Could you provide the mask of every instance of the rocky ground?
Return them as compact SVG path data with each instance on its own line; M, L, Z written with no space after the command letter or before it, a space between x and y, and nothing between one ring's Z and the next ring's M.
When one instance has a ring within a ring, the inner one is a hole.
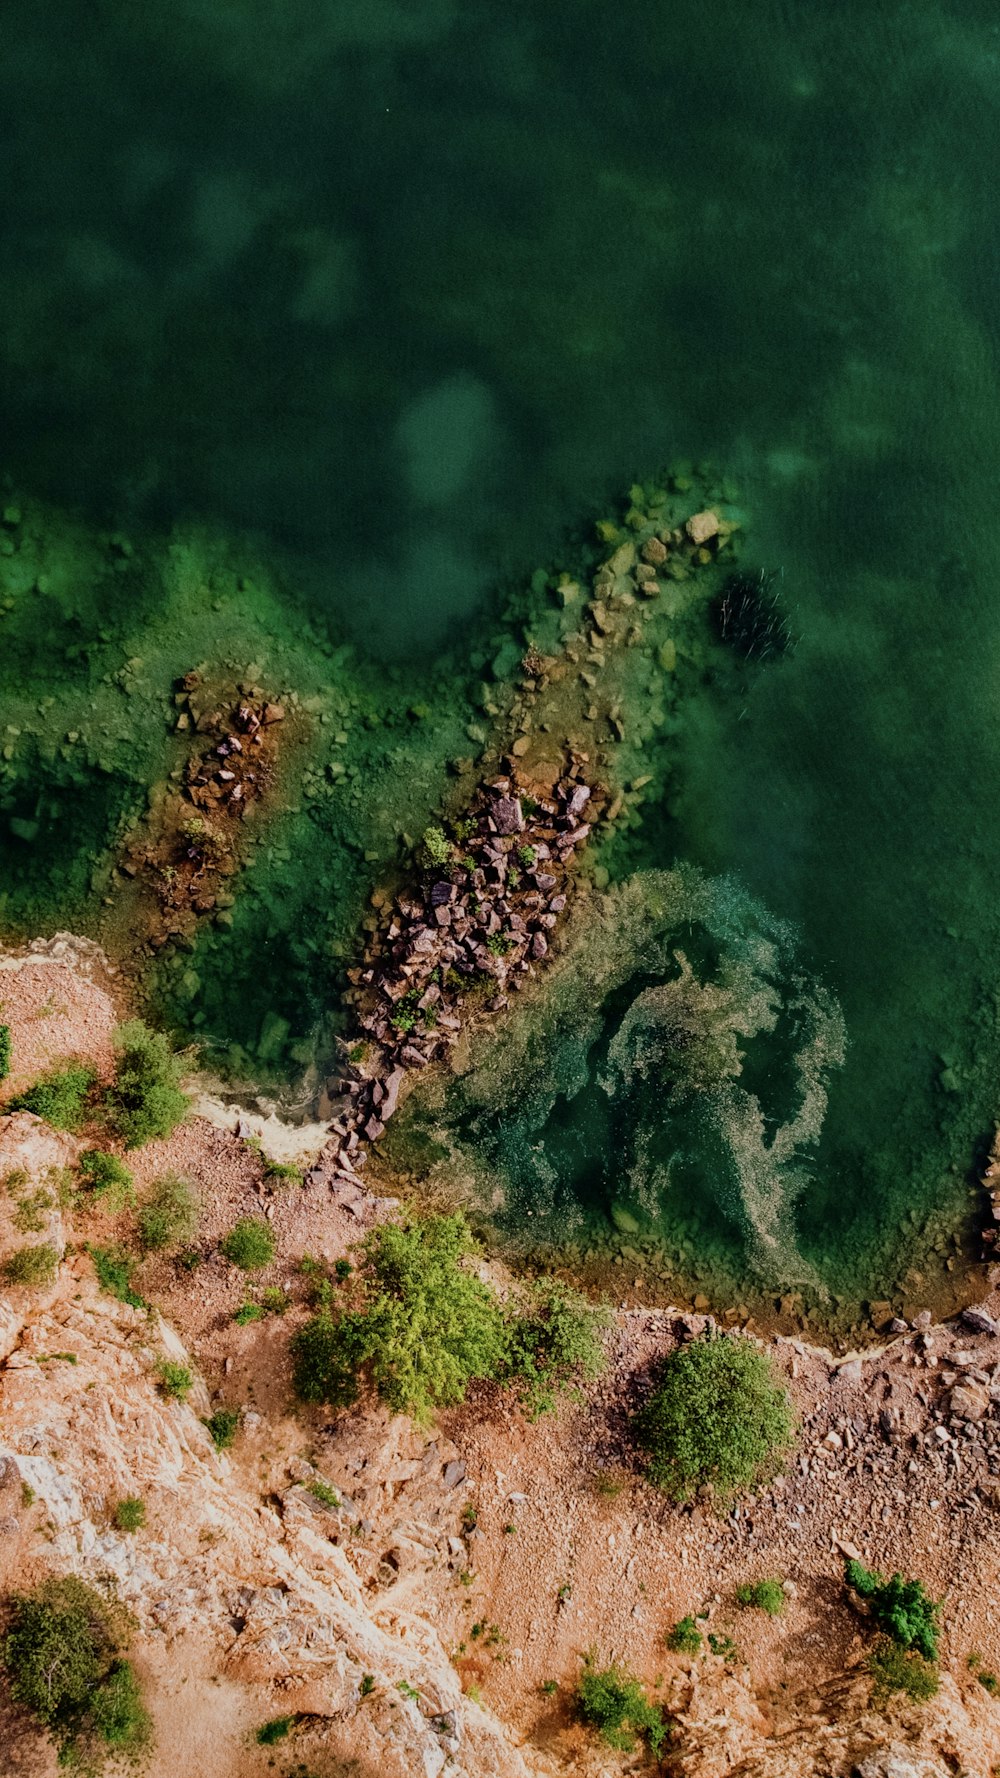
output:
M698 1316L618 1307L605 1377L580 1401L532 1425L502 1392L485 1386L428 1434L370 1404L333 1419L291 1401L288 1334L304 1312L298 1262L306 1250L336 1259L390 1203L268 1181L263 1159L219 1109L136 1155L139 1186L170 1169L193 1179L202 1195L201 1262L191 1271L160 1258L143 1262L135 1282L158 1311L150 1317L98 1292L82 1242L127 1235L127 1219L60 1214L35 1236L66 1248L58 1282L43 1292L10 1289L3 1303L0 1429L5 1457L0 1529L6 1588L67 1567L95 1581L111 1576L139 1619L138 1661L159 1732L151 1771L218 1778L262 1772L455 1774L473 1778L618 1771L624 1762L577 1724L570 1701L584 1650L630 1665L681 1719L677 1769L692 1776L862 1772L866 1778L986 1777L1000 1761L1000 1708L967 1665L970 1652L1000 1672L1000 1330L1000 1292L984 1296L981 1313L940 1327L900 1325L875 1349L838 1359L786 1337L768 1342L801 1414L801 1439L785 1477L726 1516L671 1506L641 1480L626 1426L658 1356L698 1331ZM870 1566L916 1574L945 1599L942 1694L930 1705L872 1712L862 1662L871 1634L840 1584L844 1554L857 1552ZM64 945L4 971L3 1000L23 1078L58 1056L85 1052L107 1069L115 990L92 953ZM70 1159L78 1144L21 1113L0 1123L0 1174L22 1166L33 1176ZM219 1255L218 1238L244 1213L266 1214L277 1237L277 1258L251 1282ZM690 1658L666 1652L664 1634L681 1616L697 1612L737 1653ZM8 1706L4 1772L45 1774L49 1755ZM164 1402L156 1387L156 1357L188 1351L200 1380L187 1406ZM735 1605L736 1586L765 1576L784 1582L787 1604L777 1620ZM222 1403L244 1408L243 1428L231 1454L215 1455L200 1417ZM234 1311L270 1284L286 1290L288 1310L239 1327ZM287 1711L303 1717L291 1740L273 1753L255 1747L254 1726ZM126 1538L112 1527L114 1501L134 1492L148 1502L148 1528ZM8 1193L0 1209L0 1247L15 1244Z

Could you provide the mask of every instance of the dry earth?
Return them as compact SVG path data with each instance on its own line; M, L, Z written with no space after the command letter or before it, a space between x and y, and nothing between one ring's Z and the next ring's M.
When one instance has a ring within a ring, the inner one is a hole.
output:
M157 1723L151 1778L254 1778L256 1772L520 1778L520 1774L614 1774L630 1761L597 1743L574 1721L570 1700L585 1649L630 1665L682 1720L675 1769L699 1778L861 1773L864 1778L987 1778L1000 1763L1000 1708L967 1666L970 1651L1000 1672L1000 1336L958 1323L897 1334L881 1348L841 1360L784 1337L770 1343L802 1416L801 1440L786 1477L726 1517L670 1506L640 1479L626 1426L658 1356L697 1329L698 1317L624 1306L615 1312L606 1377L581 1400L532 1425L500 1391L484 1387L428 1434L370 1404L334 1420L291 1401L288 1335L303 1313L301 1255L343 1256L388 1201L344 1205L321 1188L270 1187L260 1156L234 1132L199 1117L135 1157L139 1189L167 1170L191 1178L202 1196L201 1263L189 1271L165 1259L146 1260L135 1281L160 1314L137 1312L98 1291L83 1243L128 1237L128 1218L59 1216L30 1239L54 1238L67 1249L58 1281L48 1292L8 1291L0 1326L0 1442L8 1463L0 1482L0 1586L23 1585L53 1569L114 1581L140 1623L136 1657ZM107 1071L117 994L96 953L66 941L21 961L0 958L0 999L15 1036L16 1088L57 1057L83 1053ZM840 1586L845 1549L876 1567L918 1574L946 1601L942 1692L931 1705L873 1712L863 1662L871 1634ZM249 1285L287 1288L288 1312L240 1327L232 1321L249 1283L217 1250L238 1215L266 1214L277 1238L278 1258ZM0 1175L19 1165L38 1178L80 1146L22 1114L0 1121ZM48 1750L9 1701L0 1712L0 1774L54 1772ZM664 1632L689 1612L708 1612L704 1628L735 1641L737 1656L668 1654ZM156 1389L156 1357L188 1350L201 1380L187 1405L165 1402ZM735 1606L739 1583L773 1575L786 1583L787 1605L777 1620ZM218 1456L199 1418L221 1403L247 1410L235 1450ZM148 1527L128 1538L113 1530L113 1505L130 1493L147 1501ZM259 1750L252 1733L263 1720L289 1711L304 1718L288 1742ZM0 1251L15 1243L9 1196L0 1201ZM324 1505L308 1487L319 1476L339 1493L339 1509ZM983 1304L1000 1317L1000 1293Z

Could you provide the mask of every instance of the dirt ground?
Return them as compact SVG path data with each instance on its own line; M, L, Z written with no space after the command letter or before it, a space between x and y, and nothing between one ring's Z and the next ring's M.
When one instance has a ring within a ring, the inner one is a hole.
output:
M497 1387L476 1387L465 1405L425 1433L371 1403L338 1418L293 1403L288 1353L290 1332L305 1314L301 1256L344 1257L385 1205L350 1212L323 1187L268 1183L260 1155L233 1133L193 1117L170 1138L129 1157L140 1194L166 1171L192 1180L203 1204L195 1266L150 1257L136 1270L135 1285L178 1330L216 1402L248 1409L232 1461L248 1487L267 1497L291 1460L306 1454L357 1509L362 1528L347 1553L381 1617L416 1608L438 1631L464 1679L519 1736L566 1759L580 1738L566 1703L586 1649L633 1668L665 1703L682 1702L697 1665L745 1673L765 1732L779 1734L790 1709L827 1676L859 1661L870 1633L842 1586L843 1555L856 1552L870 1567L916 1574L945 1602L942 1662L984 1722L1000 1724L1000 1703L987 1696L967 1663L971 1652L1000 1673L1000 1335L961 1324L907 1329L868 1353L838 1359L787 1337L769 1342L801 1416L801 1435L785 1476L720 1518L701 1506L677 1508L642 1480L627 1421L650 1385L651 1366L677 1341L697 1332L702 1318L660 1309L616 1308L605 1376L579 1400L532 1424ZM108 1071L114 984L52 958L0 970L3 1019L13 1027L15 1090L59 1057L83 1054ZM219 1238L245 1214L267 1217L278 1248L272 1265L249 1278L222 1258ZM703 1631L732 1639L736 1651L692 1658L666 1652L664 1635L679 1618L700 1613ZM767 1576L784 1582L786 1605L777 1618L736 1606L736 1586ZM232 1318L242 1302L276 1284L288 1295L288 1311L239 1327ZM96 1213L73 1230L77 1242L129 1238L129 1220ZM1000 1290L983 1307L1000 1319Z

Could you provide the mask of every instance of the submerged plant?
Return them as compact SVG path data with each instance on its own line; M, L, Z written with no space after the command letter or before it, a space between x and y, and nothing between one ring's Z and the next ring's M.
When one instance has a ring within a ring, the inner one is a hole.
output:
M754 573L742 571L729 575L713 607L713 613L720 638L731 645L746 659L765 661L779 658L790 648L793 640L787 616L775 586L776 571L762 569Z

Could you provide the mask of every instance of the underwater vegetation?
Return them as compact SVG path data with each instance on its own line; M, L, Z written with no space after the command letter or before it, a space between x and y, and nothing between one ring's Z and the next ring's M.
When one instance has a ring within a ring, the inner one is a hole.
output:
M778 571L761 569L754 573L741 571L729 575L712 608L719 636L746 659L762 662L778 659L792 646L793 640L788 617L777 587Z

